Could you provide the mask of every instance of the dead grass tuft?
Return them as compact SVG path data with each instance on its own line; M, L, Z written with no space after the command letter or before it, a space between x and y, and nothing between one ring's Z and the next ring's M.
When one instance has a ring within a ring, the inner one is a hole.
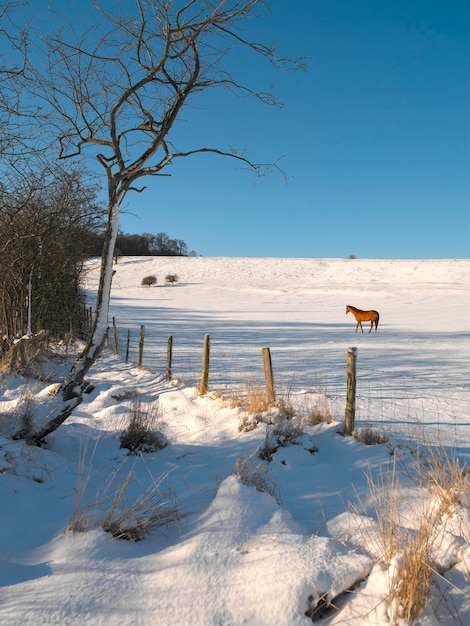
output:
M367 425L363 427L354 431L353 435L356 440L367 445L374 445L383 444L388 442L388 438L382 433L373 430L372 425Z
M150 488L138 496L132 505L127 505L126 493L133 476L133 471L131 471L116 492L109 511L101 523L101 527L115 538L130 541L139 541L152 532L180 520L183 517L176 504L171 489L160 491L160 486L166 475Z
M240 420L239 428L238 426L239 431L248 432L252 431L258 427L258 423L257 419L253 419L252 416L251 416L247 414L243 414Z
M428 600L433 579L433 568L431 560L432 548L436 536L434 515L426 512L421 519L419 527L416 532L407 531L401 558L396 560L389 599L392 620L394 624L398 624L403 620L414 625L424 609Z
M35 398L36 392L36 388L28 385L24 385L19 396L15 401L15 405L13 409L0 415L0 428L9 436L16 440L23 440L29 444L35 444L34 437L34 416L36 408Z
M98 440L96 441L93 451L88 459L88 438L84 445L80 450L77 477L77 484L75 492L74 509L68 526L68 530L74 532L85 532L89 527L90 522L89 517L89 506L84 504L85 493L89 482L92 469L92 461L98 445Z
M433 556L439 543L440 535L445 529L448 501L442 497L437 506L433 500L429 500L429 491L424 488L421 510L408 510L406 520L402 520L403 501L394 461L375 483L369 472L367 479L369 496L376 523L371 523L367 508L359 498L360 507L352 507L361 520L359 530L365 534L364 545L367 545L377 559L384 562L390 573L390 590L388 596L390 620L395 625L403 623L413 624L417 623L430 597L437 567L433 561ZM433 470L430 484L437 484ZM437 467L441 471L441 463Z
M325 422L329 424L333 421L329 406L329 401L325 387L319 387L316 393L305 396L297 412L300 418L303 427L309 425L314 426Z
M302 429L297 421L286 417L282 413L275 417L274 422L266 427L265 441L263 446L259 449L258 456L263 460L271 462L274 454L280 447L284 447L290 444L295 444L297 440L302 434Z
M459 507L470 507L470 475L468 465L453 455L442 445L428 447L420 452L419 458L420 462L419 473L423 485L436 499L439 508L449 519L456 514Z
M269 410L271 404L268 399L266 391L262 386L251 384L246 386L246 409L249 414L255 415L263 413Z
M140 399L136 399L132 402L130 416L127 418L128 422L120 437L121 448L129 449L129 454L136 454L148 452L153 452L163 448L167 445L167 440L161 431L162 427L160 419L160 406L158 400L150 404L145 404Z
M155 481L152 477L151 485L145 489L140 489L140 483L136 478L134 468L136 462L143 462L143 456L136 457L132 466L122 478L120 467L108 477L103 487L98 489L98 495L90 502L84 504L85 494L93 468L93 459L98 443L97 441L91 455L87 455L88 442L86 443L80 457L76 494L74 508L68 529L73 532L83 532L89 529L94 522L115 538L131 541L139 541L153 531L177 522L188 515L179 510L170 488L161 489L162 484L167 478L168 472ZM137 483L140 492L129 505L129 495L131 483L134 491Z
M376 558L384 562L388 568L403 542L400 512L401 497L399 480L396 471L395 462L387 468L385 473L381 472L376 484L369 470L366 476L367 485L371 506L375 515L377 526L371 526L365 521L361 529L366 537L366 544L370 546ZM359 516L365 516L364 520L369 520L369 510L356 491L357 505L351 505L353 512Z
M260 492L266 492L275 498L278 503L280 503L278 492L278 487L270 475L269 477L269 468L265 465L256 463L256 459L249 455L245 455L237 459L233 472L233 474L241 480L244 485L253 486Z

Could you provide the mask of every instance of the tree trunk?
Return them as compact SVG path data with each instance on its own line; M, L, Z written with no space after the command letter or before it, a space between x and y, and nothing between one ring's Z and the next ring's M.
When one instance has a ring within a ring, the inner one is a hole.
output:
M108 327L108 313L110 300L112 277L114 273L113 264L114 250L119 228L119 207L124 194L120 194L117 199L108 209L108 219L102 253L99 284L97 293L94 319L92 332L85 348L72 367L69 373L61 385L58 392L62 397L62 403L54 417L38 432L34 434L33 440L37 445L41 444L45 437L53 432L70 416L73 411L83 400L83 393L87 385L84 380L86 375L99 356L106 338Z

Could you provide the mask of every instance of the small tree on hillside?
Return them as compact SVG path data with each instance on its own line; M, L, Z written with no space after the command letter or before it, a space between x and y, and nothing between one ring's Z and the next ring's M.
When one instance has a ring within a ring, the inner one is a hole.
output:
M172 284L176 283L179 279L178 275L174 274L167 274L165 278L166 283Z
M63 404L50 422L35 435L38 442L59 426L82 400L84 377L100 352L106 338L115 242L119 231L119 209L128 191L142 191L140 180L147 176L162 176L165 168L179 159L202 153L210 153L230 157L250 168L258 175L277 168L277 164L256 163L234 150L203 146L180 149L172 142L172 129L186 107L199 94L215 88L221 88L242 96L250 96L264 104L279 105L271 91L257 91L232 74L224 61L238 50L252 53L278 68L303 68L302 60L278 56L274 47L244 38L242 27L250 18L262 16L269 8L265 0L137 0L122 4L108 13L101 7L96 15L96 26L78 39L74 37L76 25L67 39L63 29L47 39L47 57L44 64L31 68L35 73L31 91L42 100L49 124L55 128L59 142L60 158L76 157L88 147L106 174L108 193L108 218L103 249L92 336L61 387ZM249 66L244 62L235 67L240 74ZM200 139L204 143L204 130Z
M147 286L149 287L156 284L157 282L157 280L156 276L152 275L150 275L145 277L144 277L141 282L142 286Z

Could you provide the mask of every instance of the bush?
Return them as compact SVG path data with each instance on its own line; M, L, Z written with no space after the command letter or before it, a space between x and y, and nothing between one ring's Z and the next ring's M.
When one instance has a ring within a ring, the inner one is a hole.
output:
M174 274L167 274L165 278L166 283L173 284L176 282L178 282L179 278L178 275Z
M149 287L157 283L157 279L156 276L152 275L151 275L143 278L141 283L143 287L144 286L148 286Z

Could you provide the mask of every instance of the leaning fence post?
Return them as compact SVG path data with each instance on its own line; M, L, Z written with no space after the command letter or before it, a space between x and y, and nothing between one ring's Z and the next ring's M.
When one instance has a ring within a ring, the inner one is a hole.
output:
M125 362L128 363L129 356L130 338L131 333L130 329L127 330L127 334L126 349Z
M262 348L263 359L266 385L267 398L269 403L273 403L275 400L275 392L274 383L270 350L267 346L266 348Z
M355 411L356 389L356 362L357 348L349 346L347 355L346 378L347 387L346 390L346 404L345 413L344 434L348 436L353 434L355 423Z
M173 336L169 334L168 339L167 353L166 370L166 381L170 381L171 380L171 376L172 354L172 348Z
M115 317L113 316L112 320L113 322L114 342L114 354L118 355L119 353L118 340L118 335Z
M140 330L139 345L138 349L137 366L138 368L142 367L143 352L144 342L144 332L145 328L144 325L141 325Z
M207 333L204 337L203 355L201 380L199 394L201 396L206 394L208 390L209 365L210 357L210 337Z

